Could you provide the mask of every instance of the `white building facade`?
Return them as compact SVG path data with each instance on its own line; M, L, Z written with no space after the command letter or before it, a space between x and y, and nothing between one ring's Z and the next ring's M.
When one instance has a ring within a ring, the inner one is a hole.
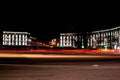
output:
M78 48L80 44L80 46L81 46L83 42L83 38L81 34L77 33L79 34L75 33L60 33L60 47L65 47Z
M87 46L90 47L96 47L100 48L101 47L106 46L116 49L117 47L115 46L120 46L120 26L117 27L109 29L102 30L96 31L91 32L86 35L88 35L87 38L88 36L87 42Z
M30 40L31 42L30 37L30 33L26 32L21 32L7 31L3 31L2 44L4 46L30 46Z

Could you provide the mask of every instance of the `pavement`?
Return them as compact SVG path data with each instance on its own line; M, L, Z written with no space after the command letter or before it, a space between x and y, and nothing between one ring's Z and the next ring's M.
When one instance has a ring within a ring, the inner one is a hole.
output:
M0 80L119 80L120 78L120 61L111 61L107 60L101 61L93 60L95 61L64 61L60 62L56 61L48 62L40 62L37 60L33 61L29 60L25 60L21 62L14 60L14 62L9 62L9 60L1 63L1 59L0 61Z

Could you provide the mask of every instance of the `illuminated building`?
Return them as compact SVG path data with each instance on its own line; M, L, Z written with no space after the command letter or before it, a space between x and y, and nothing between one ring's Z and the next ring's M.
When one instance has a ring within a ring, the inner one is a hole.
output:
M2 44L4 46L30 46L30 41L31 41L30 37L30 33L26 32L19 32L7 31L3 31Z
M109 48L114 48L115 49L120 46L120 27L116 27L114 28L108 29L96 31L91 32L87 33L87 45L88 47L99 48L104 48L104 46L107 46Z
M57 44L57 40L56 39L52 39L49 43L49 45L56 46Z
M84 46L83 39L83 38L81 34L73 33L60 33L60 47L67 47L78 48L83 44Z

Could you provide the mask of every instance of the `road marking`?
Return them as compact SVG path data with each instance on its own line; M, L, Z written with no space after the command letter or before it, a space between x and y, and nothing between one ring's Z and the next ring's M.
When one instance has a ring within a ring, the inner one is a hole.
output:
M100 65L95 64L91 66L93 66L96 67Z

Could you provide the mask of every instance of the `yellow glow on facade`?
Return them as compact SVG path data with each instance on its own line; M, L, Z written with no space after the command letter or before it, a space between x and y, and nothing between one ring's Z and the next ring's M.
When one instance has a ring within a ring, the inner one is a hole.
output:
M50 46L50 48L53 48L53 46Z
M57 43L57 47L61 46L59 45L61 44Z

